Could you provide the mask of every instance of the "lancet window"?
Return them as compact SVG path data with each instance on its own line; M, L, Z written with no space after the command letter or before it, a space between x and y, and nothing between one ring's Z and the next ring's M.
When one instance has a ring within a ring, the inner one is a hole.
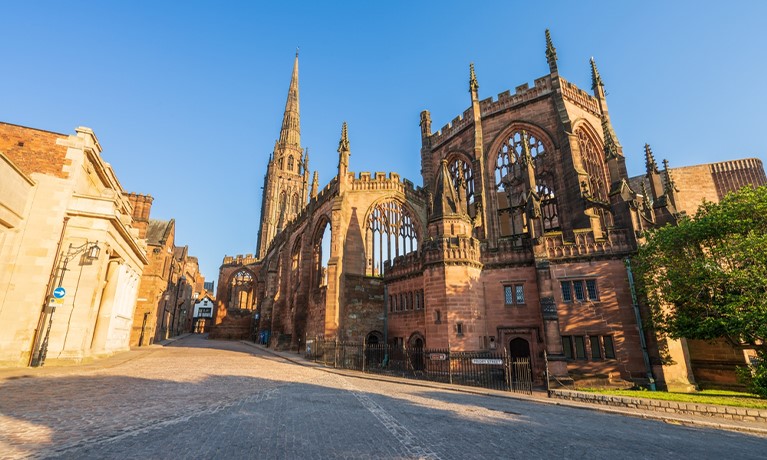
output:
M396 257L418 250L418 233L416 227L416 221L407 208L397 201L387 201L375 205L369 215L367 225L366 240L368 244L368 273L373 276L383 276L385 262L391 261Z
M232 309L245 309L249 310L254 308L254 297L253 295L254 281L252 274L247 270L243 269L239 271L231 278L230 285L229 308Z
M331 231L329 222L325 221L318 229L314 236L313 245L313 278L312 282L315 287L327 286L327 269L330 253Z
M578 129L576 132L580 149L583 167L588 174L588 190L593 199L606 203L607 201L607 189L608 185L606 167L603 158L602 150L598 147L595 141L588 135L584 129Z
M289 155L288 158L287 165L287 169L292 172L294 164L294 159L292 155Z
M448 160L448 166L451 177L452 184L457 192L463 191L465 201L470 216L474 217L476 213L474 202L474 181L473 170L470 164L460 157L454 156Z

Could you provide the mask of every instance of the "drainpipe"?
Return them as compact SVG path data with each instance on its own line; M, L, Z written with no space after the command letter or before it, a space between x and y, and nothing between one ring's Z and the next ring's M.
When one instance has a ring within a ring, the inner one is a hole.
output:
M631 265L630 258L626 257L624 260L627 272L630 290L632 298L632 304L634 311L639 334L641 348L646 369L646 373L651 391L656 391L656 385L651 366L644 333L640 311L637 299L633 275Z

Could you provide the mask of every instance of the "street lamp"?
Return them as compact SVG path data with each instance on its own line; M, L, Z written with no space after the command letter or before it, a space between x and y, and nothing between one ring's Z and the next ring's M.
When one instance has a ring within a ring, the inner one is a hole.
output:
M56 306L50 301L55 300L63 299L66 294L65 290L62 286L64 277L67 271L68 263L77 255L82 254L82 263L89 263L98 259L101 249L98 244L98 240L94 243L88 241L80 246L74 246L70 243L68 248L66 254L62 254L63 258L58 269L58 279L55 290L50 285L46 297L46 306L43 312L48 314L48 323L44 337L36 353L33 352L33 356L30 365L33 367L43 366L46 357L53 317ZM39 341L39 337L42 330L38 329L35 342Z

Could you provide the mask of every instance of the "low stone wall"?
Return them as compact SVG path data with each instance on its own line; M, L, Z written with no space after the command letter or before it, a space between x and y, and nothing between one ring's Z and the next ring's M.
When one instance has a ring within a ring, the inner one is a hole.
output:
M607 395L566 390L550 390L551 397L560 399L625 408L646 410L666 413L713 417L724 419L767 423L767 410L693 403L627 397L623 396Z

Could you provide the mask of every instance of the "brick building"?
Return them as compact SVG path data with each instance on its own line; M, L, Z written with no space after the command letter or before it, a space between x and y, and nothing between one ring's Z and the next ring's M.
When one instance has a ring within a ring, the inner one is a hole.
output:
M545 355L552 375L560 379L598 377L644 382L652 378L669 387L686 388L695 382L688 342L660 341L642 334L642 307L633 301L629 260L644 229L675 221L683 211L692 212L703 197L712 200L744 185L766 183L762 162L754 159L659 171L650 149L646 148L647 171L641 180L628 177L623 150L612 127L602 80L593 59L591 63L592 93L584 91L559 76L556 51L547 30L545 53L550 73L494 98L479 99L479 84L472 65L469 80L470 106L450 123L433 133L429 111L421 112L421 188L393 173L350 173L351 150L346 125L342 127L337 175L320 191L316 172L309 184L309 157L301 147L298 90L298 60L296 56L280 135L266 169L257 255L225 257L219 275L216 312L211 337L236 338L268 333L274 346L300 348L306 338L318 336L358 341L382 341L410 346L474 351L504 349L514 357L530 357L536 381L543 381ZM661 360L661 348L674 359L675 365Z

